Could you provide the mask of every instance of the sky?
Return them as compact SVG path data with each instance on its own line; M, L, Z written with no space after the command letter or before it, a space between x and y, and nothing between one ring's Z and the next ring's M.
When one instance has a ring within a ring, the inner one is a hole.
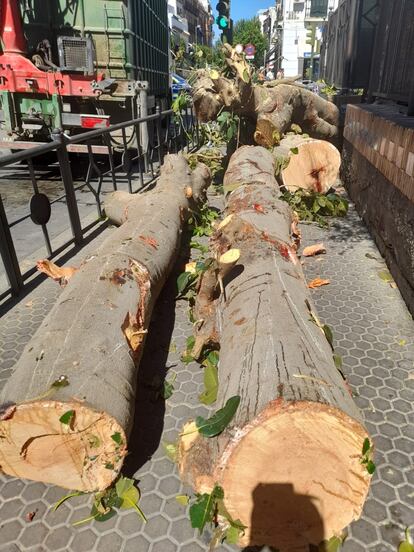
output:
M236 21L239 19L248 19L255 16L258 10L274 6L274 1L270 0L231 0L231 16L234 21ZM215 0L210 0L214 13L215 11L215 7L217 3Z
M255 16L258 10L270 7L275 5L274 1L270 0L231 0L230 11L231 9L231 17L235 23L238 19L249 19ZM218 0L209 0L213 11L213 16L216 17L217 15L216 7ZM213 25L213 30L215 35L214 40L216 40L221 35L217 25Z

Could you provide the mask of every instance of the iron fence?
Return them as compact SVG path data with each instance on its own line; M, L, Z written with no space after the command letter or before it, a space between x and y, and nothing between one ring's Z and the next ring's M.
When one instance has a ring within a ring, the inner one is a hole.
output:
M373 54L375 62L372 69L369 90L372 96L382 97L404 103L409 103L411 94L411 101L414 105L414 32L413 28L414 16L414 0L380 1L380 9L375 44Z
M381 0L341 0L336 10L329 15L328 22L324 29L321 50L321 76L329 83L340 89L352 89L363 88L368 89L371 69L377 70L377 62L373 62L373 50L376 33L378 13Z
M87 233L103 221L103 198L105 194L118 189L125 189L131 193L142 193L158 178L164 155L182 150L189 152L197 149L200 144L200 133L192 108L187 108L178 119L171 110L166 111L69 137L59 130L52 134L52 141L44 144L14 143L18 147L27 149L0 157L0 180L7 184L12 184L12 190L4 200L0 192L0 253L3 266L3 272L0 265L0 302L9 296L18 296L36 271L36 259L43 258L52 259L72 247L81 246ZM12 220L7 208L8 203L13 203L13 195L23 192L29 198L24 212L14 209L17 214ZM55 159L45 165L43 159L52 155ZM54 198L50 198L47 191L52 185Z

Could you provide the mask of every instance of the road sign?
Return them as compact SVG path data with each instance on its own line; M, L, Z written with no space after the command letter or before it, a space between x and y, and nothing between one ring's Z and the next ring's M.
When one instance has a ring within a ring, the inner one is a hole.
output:
M245 46L244 51L247 59L251 59L251 55L254 58L256 51L256 46L250 43Z

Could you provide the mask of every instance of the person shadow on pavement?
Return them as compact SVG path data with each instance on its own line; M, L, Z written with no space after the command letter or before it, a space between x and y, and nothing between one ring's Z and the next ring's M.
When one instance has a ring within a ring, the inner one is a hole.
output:
M315 505L312 497L304 495L297 494L291 483L281 484L277 483L271 484L259 483L253 491L253 509L249 526L250 532L250 542L254 544L244 548L242 552L318 552L320 543L324 540L324 528L323 521ZM261 546L256 543L263 543Z

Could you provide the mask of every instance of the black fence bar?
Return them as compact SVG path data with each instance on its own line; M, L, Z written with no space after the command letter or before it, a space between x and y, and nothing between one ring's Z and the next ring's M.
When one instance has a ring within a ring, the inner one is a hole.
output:
M1 195L0 196L0 253L2 258L6 273L9 282L12 295L18 295L22 289L24 284L19 265L11 234L6 215Z
M0 157L0 168L17 171L20 178L26 178L21 162L27 163L27 179L32 182L34 192L39 194L34 159L47 153L55 152L59 163L60 177L58 181L63 185L64 193L49 201L49 206L66 203L72 237L55 248L54 239L48 229L48 222L36 221L31 210L10 223L3 205L0 205L0 250L9 284L8 290L0 292L0 301L11 294L16 295L20 293L25 283L36 271L35 263L22 274L10 230L14 226L32 221L42 227L44 242L49 259L54 258L69 247L82 245L85 234L102 220L103 206L102 194L115 190L121 185L125 185L132 194L143 192L156 181L165 154L182 150L189 152L199 148L199 131L192 109L186 109L180 118L175 116L172 110L158 111L154 114L68 137L63 131L57 130L51 135L52 141L44 144L37 144L16 153ZM86 190L92 194L98 211L95 221L91 223L91 213L87 213L87 220L81 221L76 193ZM88 167L81 179L75 182L70 163L69 152L84 154L84 163L88 162ZM140 131L142 125L148 126L148 144L144 152ZM56 168L56 163L51 162L50 169ZM39 181L49 178L39 175ZM132 178L134 172L136 177Z

